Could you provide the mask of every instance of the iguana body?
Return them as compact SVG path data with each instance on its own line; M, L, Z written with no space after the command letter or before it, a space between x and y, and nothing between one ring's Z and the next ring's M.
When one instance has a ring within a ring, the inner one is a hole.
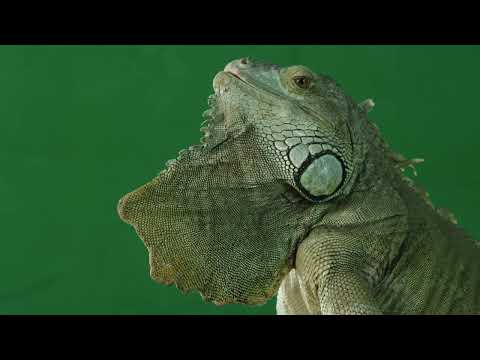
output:
M434 209L425 192L418 189L402 172L403 168L414 163L390 151L375 127L366 117L371 102L357 104L345 94L331 78L314 73L302 66L284 68L243 59L229 63L214 79L215 95L206 116L203 143L184 152L153 180L120 200L118 210L122 219L133 225L149 250L152 278L163 283L174 283L182 290L197 289L206 300L219 304L230 303L260 304L278 292L277 309L278 314L461 314L480 313L480 248L456 223L447 211Z

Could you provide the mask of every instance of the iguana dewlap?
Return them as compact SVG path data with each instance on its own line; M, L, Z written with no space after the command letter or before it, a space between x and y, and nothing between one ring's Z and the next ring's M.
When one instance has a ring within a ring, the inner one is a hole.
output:
M304 66L281 67L245 59L230 62L213 80L214 94L210 99L210 108L205 114L202 143L183 151L153 180L122 198L117 206L121 218L133 226L149 251L150 273L153 279L165 284L174 284L183 291L197 290L205 300L220 303L262 304L277 293L277 313L283 314L480 314L480 248L457 224L447 211L435 209L424 192L418 189L402 172L403 168L420 161L406 159L390 150L366 115L373 105L371 100L358 104L348 97L332 78L314 73Z

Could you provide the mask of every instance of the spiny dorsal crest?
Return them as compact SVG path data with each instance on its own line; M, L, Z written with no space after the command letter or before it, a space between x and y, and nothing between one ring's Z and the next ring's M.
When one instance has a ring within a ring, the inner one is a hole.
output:
M459 224L454 214L449 210L445 208L436 208L431 200L428 192L417 184L404 173L406 168L411 168L414 176L418 176L418 174L415 165L425 162L423 158L415 158L409 159L399 153L393 151L381 135L379 128L374 122L370 121L380 141L384 148L387 158L391 160L395 167L401 171L403 180L417 193L418 193L428 206L435 210L442 217L455 224ZM366 113L372 110L375 105L372 99L367 99L359 104L360 108Z

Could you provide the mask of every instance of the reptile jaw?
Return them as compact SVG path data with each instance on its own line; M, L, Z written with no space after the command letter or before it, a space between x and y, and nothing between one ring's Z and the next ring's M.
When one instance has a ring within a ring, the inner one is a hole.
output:
M240 60L235 60L227 64L224 69L224 72L229 73L236 77L237 78L242 81L246 81L241 76L240 68L246 66L246 62L245 58Z
M239 81L246 85L253 86L243 79L236 73L228 71L220 71L215 77L213 83L213 87L216 95L219 96L229 91L229 86L232 81Z

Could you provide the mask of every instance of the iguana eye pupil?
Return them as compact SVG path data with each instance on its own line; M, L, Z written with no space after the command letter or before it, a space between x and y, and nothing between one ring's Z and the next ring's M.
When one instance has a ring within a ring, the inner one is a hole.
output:
M296 85L301 88L304 89L306 89L310 87L310 83L311 83L310 79L306 76L298 76L293 79Z

